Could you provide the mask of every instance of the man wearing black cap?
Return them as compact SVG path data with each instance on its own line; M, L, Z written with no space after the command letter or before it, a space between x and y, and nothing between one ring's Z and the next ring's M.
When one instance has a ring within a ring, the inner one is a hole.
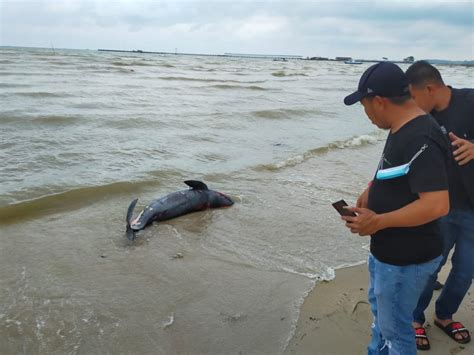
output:
M369 119L380 128L390 130L374 179L358 200L357 207L347 208L356 213L357 217L342 217L351 231L362 236L371 235L369 261L370 283L368 297L374 317L371 342L368 348L368 354L392 354L415 355L417 351L414 331L412 327L412 316L420 295L429 278L441 263L442 243L436 219L447 214L449 210L447 167L449 160L449 145L436 121L419 108L410 96L405 75L399 67L390 62L381 62L368 68L360 78L358 90L344 99L346 106L360 101Z
M471 286L474 273L474 89L455 89L445 85L439 71L432 65L424 61L419 61L410 66L406 72L412 96L417 104L426 112L430 112L440 125L443 132L451 139L453 148L452 155L454 160L450 166L449 183L451 209L449 215L443 218L440 222L441 231L444 243L443 260L440 266L444 265L451 249L454 249L451 261L452 266L444 288L436 302L434 323L456 341L460 343L466 343L470 341L470 334L463 324L452 319L467 292ZM414 326L421 329L425 321L424 311L430 303L437 271L431 278L420 298L418 305L414 313ZM419 348L430 346L427 338L418 340Z

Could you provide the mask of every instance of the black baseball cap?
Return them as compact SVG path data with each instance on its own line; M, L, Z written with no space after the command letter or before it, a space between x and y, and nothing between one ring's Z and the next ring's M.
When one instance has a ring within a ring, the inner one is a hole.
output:
M359 82L357 91L345 97L344 102L347 105L351 105L361 100L362 98L370 96L393 97L403 96L409 93L408 82L405 74L401 68L392 62L384 61L373 65L366 70L361 77Z

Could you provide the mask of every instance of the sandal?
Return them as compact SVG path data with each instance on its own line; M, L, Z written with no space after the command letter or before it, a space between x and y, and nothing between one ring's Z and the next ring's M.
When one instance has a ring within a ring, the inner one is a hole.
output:
M465 328L463 324L459 322L452 322L444 326L440 323L435 320L434 324L442 330L455 341L459 343L464 344L469 343L471 339L469 331ZM467 333L467 336L462 339L458 339L454 336L459 332L463 332Z
M430 345L429 340L426 334L426 331L424 327L417 327L419 328L414 328L415 332L415 336L418 341L418 339L422 339L426 340L427 343L425 344L419 344L417 341L416 346L418 350L428 350L430 349Z

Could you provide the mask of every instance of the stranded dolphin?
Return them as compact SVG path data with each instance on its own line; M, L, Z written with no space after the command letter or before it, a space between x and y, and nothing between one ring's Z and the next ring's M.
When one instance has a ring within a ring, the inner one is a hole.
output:
M163 221L167 220L190 213L211 208L227 207L233 205L234 202L227 196L219 192L210 190L204 183L200 181L189 180L184 182L190 189L172 193L159 199L152 201L132 222L133 211L137 203L138 199L133 200L128 208L126 219L126 232L128 239L134 240L136 232L143 229L155 221Z

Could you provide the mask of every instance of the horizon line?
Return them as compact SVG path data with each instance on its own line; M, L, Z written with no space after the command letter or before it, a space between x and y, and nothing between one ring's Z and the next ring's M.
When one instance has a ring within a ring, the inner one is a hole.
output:
M74 48L54 47L54 50L80 50L99 51L124 52L150 54L180 55L199 56L218 56L222 57L231 56L237 57L262 58L262 59L269 58L305 59L316 58L320 58L323 60L336 61L335 58L348 58L370 62L377 62L387 60L392 62L409 63L402 60L404 59L386 59L383 57L380 59L366 59L347 56L336 56L332 57L320 56L286 55L240 53L226 52L222 54L181 52L153 51L148 51L137 49L133 50L117 49L103 49L99 48L95 49L87 48ZM424 60L429 61L436 61L464 63L474 63L474 59L451 59L429 58L421 58L414 61ZM0 48L22 48L45 49L51 49L51 47L21 46L23 45L0 45Z

